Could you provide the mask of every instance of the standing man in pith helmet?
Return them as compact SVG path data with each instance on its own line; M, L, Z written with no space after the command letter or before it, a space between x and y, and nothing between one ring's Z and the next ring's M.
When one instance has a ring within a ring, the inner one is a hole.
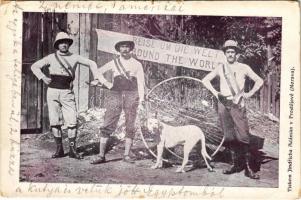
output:
M231 150L232 165L230 168L223 171L224 174L231 174L239 172L243 169L245 169L245 176L246 176L252 179L259 179L259 177L250 167L250 137L245 105L245 99L249 98L263 85L263 80L255 73L252 70L248 65L237 62L237 54L240 50L236 41L229 40L224 43L223 50L226 57L226 63L219 65L202 80L203 84L210 90L219 101L218 106L218 111L222 129L224 133L225 142L224 145ZM248 92L244 92L246 76L255 82L253 88ZM210 82L216 77L220 77L220 91L216 91ZM239 154L244 156L243 163L239 160Z
M134 163L134 158L130 157L130 152L136 130L135 127L135 123L138 107L141 108L144 100L144 73L142 65L139 61L132 57L131 53L135 45L132 40L127 40L116 43L115 48L120 55L100 68L98 72L99 81L106 87L105 106L106 109L104 119L104 123L100 130L100 150L99 154L95 159L91 161L91 164L98 164L106 162L105 153L106 145L109 137L115 130L122 111L123 110L125 114L125 124L126 128L125 145L125 150L123 158L123 162ZM103 76L104 73L109 71L112 73L113 83L106 80Z
M62 132L61 127L64 123L68 129L69 147L69 157L77 159L82 159L81 155L77 153L76 148L77 126L77 114L75 98L73 90L73 81L75 77L75 71L78 63L90 67L94 77L97 70L97 66L95 62L79 55L69 52L69 47L72 45L73 41L66 32L59 32L56 36L55 41L53 45L56 50L55 52L34 63L31 67L32 71L38 79L43 81L48 86L47 93L47 100L49 115L50 126L56 143L56 151L52 156L52 158L64 157L64 153L62 141ZM48 77L40 70L44 67L48 67L50 76Z

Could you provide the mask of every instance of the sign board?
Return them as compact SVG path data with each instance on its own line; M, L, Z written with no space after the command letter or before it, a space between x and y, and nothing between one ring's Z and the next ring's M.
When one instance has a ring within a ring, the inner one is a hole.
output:
M148 61L171 65L176 66L181 66L193 69L208 71L212 71L219 63L223 63L226 61L224 55L222 51L213 49L187 45L179 43L171 42L155 39L151 39L143 37L130 35L116 32L99 29L96 29L98 37L98 50L114 54L118 54L114 47L117 42L125 40L132 40L135 44L135 48L133 52L137 57L138 59Z

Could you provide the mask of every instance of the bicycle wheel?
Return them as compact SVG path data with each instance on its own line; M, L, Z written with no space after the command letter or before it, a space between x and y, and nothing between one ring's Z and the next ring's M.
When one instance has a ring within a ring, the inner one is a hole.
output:
M156 85L147 93L146 114L145 120L153 117L157 117L161 121L170 125L176 126L191 125L195 125L201 128L205 135L206 141L206 147L209 154L212 158L219 150L221 150L224 139L223 134L218 127L218 117L216 109L216 101L212 94L205 88L200 80L195 78L184 76L177 76L164 80ZM140 132L144 144L153 156L156 157L155 147L156 145L156 141L153 134L149 134L146 130ZM170 155L165 161L172 162L177 162L182 159L183 151L182 146L180 145L173 148L167 149ZM197 152L193 151L190 156L190 160L194 160Z

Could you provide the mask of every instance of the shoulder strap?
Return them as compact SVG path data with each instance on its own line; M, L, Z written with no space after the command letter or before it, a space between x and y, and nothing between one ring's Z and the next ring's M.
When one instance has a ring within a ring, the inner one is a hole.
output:
M234 96L234 99L232 101L236 104L240 104L242 100L243 96L242 97L243 91L244 89L241 90L239 89L237 81L233 74L233 73L229 67L228 66L229 73L232 78L233 80L234 78L234 84L237 90L237 92L236 94L228 77L228 76L225 75L225 79L226 79L227 84L229 87L233 96ZM225 74L225 72L223 73Z
M69 70L73 73L72 74L73 80L75 77L75 71L72 67L71 65L65 57L61 57L67 65Z
M234 97L236 94L236 93L232 86L232 85L228 77L225 72L225 66L223 63L223 73L227 83L228 87L229 87L232 94Z
M131 79L130 78L127 73L124 67L121 62L119 57L117 58L112 59L114 60L114 63L116 67L120 74L124 75L127 79Z
M119 73L123 75L123 74L120 69L118 64L116 58L113 58L114 63Z
M227 67L229 71L229 73L231 77L234 81L234 84L238 92L240 91L239 86L238 88L238 84L233 72L232 72L231 68L227 66Z
M74 72L70 64L66 59L62 57L62 58L68 66L68 69L65 67L65 66L59 58L58 54L57 53L56 51L55 53L55 57L59 63L63 68L69 75L70 76L71 76L73 80L74 78ZM69 70L68 70L69 68L71 71L72 72L71 74Z

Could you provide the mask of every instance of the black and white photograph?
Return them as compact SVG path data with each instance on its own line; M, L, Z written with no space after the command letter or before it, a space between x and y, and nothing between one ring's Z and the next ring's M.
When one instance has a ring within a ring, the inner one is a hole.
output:
M41 12L23 12L22 21L22 74L21 83L20 158L19 179L20 183L46 183L123 184L193 186L242 187L275 188L279 187L279 144L281 70L288 70L288 66L282 66L282 33L283 17L267 16L195 15L91 13Z
M0 108L0 196L11 197L51 197L119 199L300 199L301 146L300 141L300 10L298 2L290 1L9 1L0 5L1 30L0 45L0 89L1 93Z

